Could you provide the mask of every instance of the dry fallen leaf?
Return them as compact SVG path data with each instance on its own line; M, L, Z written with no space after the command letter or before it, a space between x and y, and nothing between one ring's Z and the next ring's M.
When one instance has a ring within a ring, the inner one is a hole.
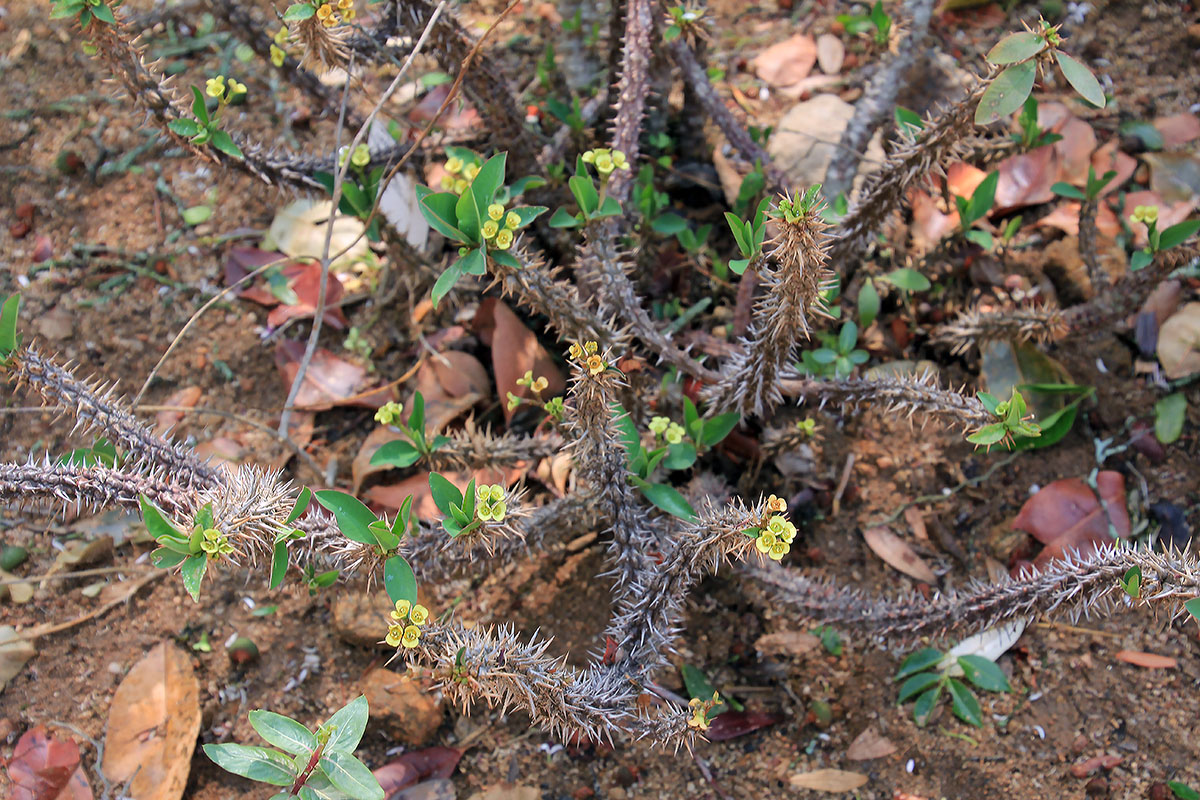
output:
M358 496L363 480L368 476L391 468L385 465L371 465L370 461L375 452L386 443L398 440L408 440L404 435L388 426L378 426L369 434L352 461L352 483L351 494Z
M1126 506L1124 475L1108 470L1097 473L1096 482L1107 509L1107 515L1093 491L1081 478L1062 479L1045 486L1027 501L1013 522L1013 528L1027 532L1048 546L1034 560L1035 566L1041 567L1054 559L1063 557L1068 550L1076 550L1085 555L1094 552L1094 544L1111 541L1108 526L1109 517L1119 537L1126 538L1131 534L1131 525Z
M201 720L198 685L190 657L168 640L158 644L137 663L118 686L111 703L104 745L103 774L115 784L132 778L130 795L136 800L179 800L185 788Z
M923 514L917 506L910 506L904 510L904 518L912 530L915 537L919 540L928 541L928 534L926 525Z
M879 526L864 530L862 535L871 550L890 566L920 581L932 584L936 582L936 577L927 564L914 552L910 546L885 527Z
M1122 650L1114 654L1115 659L1140 667L1149 668L1169 669L1177 667L1178 663L1175 658L1146 652Z
M817 59L817 46L812 37L805 34L798 34L769 47L751 62L758 77L771 86L780 87L792 85L808 76Z
M834 769L822 769L814 771L790 776L789 783L793 789L808 789L827 792L848 792L856 790L868 782L868 776L864 774Z
M1163 323L1159 331L1157 347L1157 356L1167 377L1174 380L1200 371L1200 303L1193 302L1185 305Z
M755 643L755 649L765 655L780 655L799 656L815 650L820 646L820 640L816 635L795 631L783 631L762 636Z
M288 263L280 272L288 279L288 285L298 300L294 305L277 304L268 314L267 325L273 329L294 318L311 318L315 315L320 295L321 268L319 262ZM327 275L324 323L337 330L344 330L347 326L346 318L338 304L345 293L341 279L332 272Z
M481 303L475 317L475 324L482 340L490 346L498 397L506 400L508 393L524 398L532 395L529 387L516 385L527 371L532 371L534 377L546 377L549 386L540 394L544 400L563 393L566 384L553 360L541 345L536 336L507 305L490 297ZM506 402L502 404L506 419L511 419L512 414Z
M202 389L198 386L189 386L178 390L162 401L161 405L165 406L185 408L194 408L202 397ZM184 411L161 411L156 414L156 421L155 434L162 435L173 429L184 417Z
M1142 157L1150 168L1150 189L1161 196L1166 203L1175 204L1186 203L1194 208L1200 200L1200 155L1188 152L1179 153L1145 153Z
M460 351L448 350L432 356L420 365L417 373L414 394L406 398L405 407L410 409L416 391L421 392L425 404L426 432L429 437L439 433L453 420L478 403L491 397L491 385L485 368L474 356Z
M378 408L392 398L390 388L363 394L367 387L368 380L365 368L342 359L330 351L323 348L317 348L310 363L295 402L295 408L309 410L325 410L341 405ZM294 340L281 340L276 347L275 362L282 375L285 387L290 387L299 369L299 364L305 349L305 343Z
M277 250L293 258L320 259L324 253L329 218L332 210L332 202L302 199L293 202L278 211L262 244L264 250ZM367 238L363 236L364 226L361 220L339 213L334 224L328 253L334 255L350 249L330 265L334 269L351 264L368 256L369 251Z
M44 725L38 725L25 733L19 740L7 765L8 776L12 782L11 800L92 800L93 794L81 764L79 747L75 742L48 735Z
M1056 148L1049 146L1043 146L1031 151L1006 158L998 165L999 177L995 194L994 213L1003 213L1015 209L1047 202L1055 197L1050 188L1058 179L1059 167Z
M1164 149L1169 151L1200 137L1200 121L1195 114L1182 112L1171 116L1156 118L1153 124L1162 136Z
M1106 196L1124 184L1133 174L1137 167L1137 163L1135 159L1117 149L1118 140L1114 138L1094 151L1091 158L1091 163L1098 179L1110 170L1116 171L1117 175L1103 187L1099 196Z
M868 727L857 736L847 750L846 757L850 760L858 761L875 759L885 757L897 751L896 746L873 727Z
M817 61L822 72L830 76L839 74L844 63L845 47L841 39L833 34L826 33L819 36L816 41L816 47Z
M24 666L37 652L32 642L18 635L14 627L9 625L0 626L0 690L4 689L9 681L20 673Z

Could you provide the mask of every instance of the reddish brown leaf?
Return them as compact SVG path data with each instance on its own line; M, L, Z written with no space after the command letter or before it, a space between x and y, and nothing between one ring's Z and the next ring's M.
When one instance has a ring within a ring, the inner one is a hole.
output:
M1101 191L1100 196L1106 196L1125 183L1133 174L1137 166L1136 160L1117 149L1118 142L1115 138L1100 147L1092 154L1091 163L1098 179L1111 169L1118 173Z
M293 318L309 318L315 314L319 295L321 276L321 266L316 262L298 263L293 262L283 267L282 274L289 279L289 285L299 299L296 305L279 305L270 312L267 319L267 324L274 328ZM325 324L339 330L346 329L346 320L342 311L336 304L342 299L344 292L340 279L331 272L327 278Z
M914 552L910 546L885 527L874 527L863 531L863 538L874 553L892 567L920 581L928 583L936 583L936 577L926 563Z
M1156 119L1153 124L1162 136L1164 149L1171 150L1200 137L1200 121L1195 114L1183 112L1177 114Z
M465 751L455 748L435 746L401 755L373 772L387 796L426 780L450 777Z
M1138 651L1132 651L1122 650L1113 655L1116 659L1133 665L1145 668L1171 669L1176 667L1178 663L1176 659L1172 657Z
M363 480L370 475L391 468L385 465L371 465L370 460L377 450L388 442L408 439L404 435L388 426L379 426L371 432L361 446L352 463L352 483L351 494L358 496Z
M377 408L392 399L391 389L385 389L363 394L368 387L365 368L345 361L324 348L318 348L314 353L295 403L296 408L311 410L325 410L342 405ZM281 340L277 346L275 356L276 365L282 375L285 386L290 387L298 371L306 343L294 340Z
M188 386L175 392L163 401L160 405L187 408L194 408L202 396L202 389L197 386ZM182 420L185 412L179 411L161 411L156 414L156 425L155 432L160 435L170 430Z
M474 356L459 351L447 350L433 356L421 364L416 377L416 385L413 394L406 398L405 405L409 409L416 391L421 392L425 405L426 431L429 436L439 433L453 420L478 403L491 398L491 389L485 368Z
M531 397L530 388L516 384L528 371L532 371L534 377L545 377L550 385L540 394L545 400L562 393L565 388L565 382L550 356L538 341L536 336L504 303L489 297L481 303L475 318L475 325L481 339L491 347L493 368L498 397L506 401L509 392L519 397ZM505 401L502 406L507 420L512 414Z
M1072 478L1055 481L1042 489L1025 503L1013 524L1014 529L1027 531L1047 546L1035 560L1035 566L1042 567L1055 558L1060 558L1069 550L1077 550L1085 555L1094 551L1094 544L1111 541L1105 511L1096 495L1082 479ZM1103 471L1097 474L1097 485L1105 502L1114 527L1120 537L1128 537L1132 530L1126 507L1124 476L1114 471Z
M813 38L805 34L798 34L769 47L755 58L752 63L758 77L772 86L780 87L793 85L808 76L817 60L817 47Z
M712 741L722 741L742 736L757 730L777 723L783 718L778 715L744 711L728 711L717 716L711 720L709 729L705 732L705 736Z
M69 740L61 740L48 735L45 726L38 725L25 733L18 742L7 767L8 775L12 782L12 800L91 800L93 795L80 762L80 752L77 744Z
M1059 168L1057 151L1054 147L1044 146L1031 151L1004 159L998 166L999 176L996 190L994 210L998 213L1047 202L1055 197L1050 188L1058 179Z
M897 751L896 746L873 727L868 727L857 736L847 750L847 759L856 761L877 759L888 756Z

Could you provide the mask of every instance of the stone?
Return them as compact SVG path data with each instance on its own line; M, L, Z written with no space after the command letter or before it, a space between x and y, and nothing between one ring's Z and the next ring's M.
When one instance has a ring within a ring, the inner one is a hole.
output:
M363 679L363 690L370 708L372 724L379 724L403 743L410 746L423 746L432 740L442 721L444 710L440 698L409 677L381 667L370 671Z
M787 176L792 186L805 187L825 181L825 174L843 132L853 115L855 107L833 94L819 94L810 99L798 103L782 118L770 140L768 150L774 162ZM866 156L858 174L859 180L884 160L885 156L877 134L869 144Z
M386 634L389 622L388 615L393 606L385 592L381 591L372 592L347 590L336 593L332 605L334 629L342 640L350 644L371 647L380 646Z

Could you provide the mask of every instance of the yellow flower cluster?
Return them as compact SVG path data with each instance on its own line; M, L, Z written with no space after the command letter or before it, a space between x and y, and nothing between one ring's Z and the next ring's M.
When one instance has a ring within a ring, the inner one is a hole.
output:
M465 162L461 157L450 157L443 166L447 174L441 178L441 188L445 191L450 191L461 196L478 173L480 168L479 164L474 161Z
M379 423L385 425L389 425L394 424L400 421L403 410L403 404L396 402L390 401L376 411L374 419Z
M535 379L531 370L528 370L522 378L516 381L517 385L528 386L535 393L539 394L548 388L548 380L545 376L540 376Z
M573 342L568 351L571 358L584 363L590 375L596 376L607 369L607 364L598 354L598 346L596 342L590 341L581 345Z
M767 502L767 509L774 514L758 532L755 542L756 549L761 553L769 556L772 560L779 561L789 552L797 531L796 526L781 515L786 511L786 501L771 494Z
M351 154L349 151L349 146L344 146L338 150L338 166L340 167L344 165L348 155L352 165L360 168L366 166L370 161L370 152L368 144L359 144Z
M1158 214L1158 207L1155 205L1140 205L1135 207L1133 214L1128 218L1135 223L1141 222L1149 226L1157 222Z
M623 151L601 148L585 151L581 157L585 163L594 165L601 177L607 177L616 169L630 170L630 165Z
M269 51L271 63L278 68L282 67L287 54L285 48L288 41L288 31L285 25L274 35Z
M328 2L323 3L317 7L316 18L327 28L331 28L343 21L350 22L355 18L354 0L336 0L336 3Z
M516 230L521 223L520 215L511 211L506 211L503 205L499 203L491 203L487 209L487 219L483 222L481 230L485 239L492 242L498 249L507 250L512 244Z
M707 730L710 726L710 721L708 715L712 709L721 703L718 693L714 691L713 696L711 700L702 700L699 698L692 698L689 702L689 709L692 715L688 720L688 726L699 730Z
M648 425L649 430L657 437L661 436L670 444L680 444L686 431L682 426L666 417L660 416L653 417Z
M482 521L503 522L507 509L504 499L505 495L503 487L497 484L491 485L481 485L476 487L476 517Z
M408 600L398 600L390 614L392 622L389 627L385 640L388 645L393 647L400 646L407 648L412 648L416 646L421 634L421 626L425 625L429 617L429 610L421 604L412 605Z
M228 540L226 535L215 529L211 529L204 530L202 539L200 543L201 550L205 553L210 560L214 560L218 559L223 555L227 555L233 552L233 546Z
M206 95L215 98L222 103L226 103L247 92L246 86L232 78L228 79L228 86L226 86L226 79L223 75L219 75L206 81Z

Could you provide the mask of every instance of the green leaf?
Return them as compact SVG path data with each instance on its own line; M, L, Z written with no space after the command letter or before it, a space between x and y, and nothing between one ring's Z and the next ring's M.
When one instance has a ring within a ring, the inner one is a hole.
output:
M372 545L376 543L376 539L369 530L369 525L377 519L376 515L358 499L346 493L333 490L324 490L314 493L318 503L333 513L342 534L348 538L361 543Z
M917 292L930 290L932 284L925 276L913 268L903 267L881 276L880 279L907 291Z
M267 742L290 754L308 756L317 748L317 737L299 722L289 717L273 712L259 709L248 712L249 722L256 732Z
M452 193L434 193L429 188L419 185L416 189L419 208L423 216L431 227L453 241L465 244L467 238L463 232L457 227L458 223L455 207L459 198Z
M1155 424L1155 434L1159 441L1166 445L1177 441L1181 435L1187 408L1187 400L1184 392L1176 392L1158 401L1155 406L1156 417Z
M16 326L18 318L21 299L21 294L14 294L6 298L0 309L0 359L7 359L18 346L18 339Z
M686 521L693 521L696 515L694 510L677 490L670 486L665 484L650 483L635 476L631 476L631 480L640 488L643 494L653 505L670 514Z
M580 209L584 214L585 218L591 218L597 210L599 205L599 196L591 176L576 176L571 177L568 181L569 187Z
M981 98L976 109L974 120L976 124L987 125L1004 118L1021 108L1032 90L1036 71L1035 61L1027 61L1007 68L994 79Z
M965 722L977 727L982 727L983 722L981 709L977 699L968 686L953 678L949 678L946 683L952 699L952 708L956 716Z
M982 446L988 446L995 444L1004 440L1008 434L1008 430L1004 423L993 423L983 427L978 431L967 436L966 439L970 443Z
M668 470L681 470L689 468L696 462L697 458L696 448L691 443L683 442L677 444L668 445L666 456L662 463Z
M166 547L160 547L152 552L150 558L152 565L157 568L168 569L172 568L178 565L188 558L188 554L178 552Z
M348 752L333 750L320 757L319 764L335 787L358 800L383 800L385 793L376 778L364 764Z
M964 236L967 240L978 245L985 250L991 250L994 246L994 240L991 234L986 231L973 229L966 232Z
M440 474L432 471L429 476L429 483L434 501L439 510L445 515L450 515L452 506L462 506L464 498L462 492L451 482Z
M470 186L470 192L475 199L477 206L480 220L485 219L487 206L494 202L497 191L503 184L506 170L506 158L507 154L502 152L495 155L486 161L480 169Z
M615 216L621 215L621 207L619 202L612 196L606 196L597 211L593 216L596 218Z
M198 225L206 221L211 217L213 210L211 206L205 205L201 205L188 208L182 211L181 215L183 220L187 225L192 226Z
M937 685L921 694L918 698L914 706L913 711L914 720L918 727L924 727L935 708L942 689L942 684L940 680Z
M741 421L741 415L736 412L731 412L719 415L705 421L700 439L701 446L709 449L719 443L733 431Z
M731 271L738 275L743 275L750 263L750 259L738 259L729 261L729 267Z
M384 584L386 593L393 603L403 600L407 600L414 605L417 601L418 596L417 583L411 566L402 556L394 555L384 561Z
M1185 610L1195 619L1200 623L1200 597L1188 600L1184 604Z
M853 349L858 337L858 329L854 322L848 321L844 323L839 332L838 339L838 351L843 354L849 353Z
M1165 250L1175 247L1183 243L1200 229L1200 219L1196 220L1187 220L1165 229L1161 233L1159 243L1159 250Z
M749 236L746 226L740 218L734 214L729 212L724 212L724 216L738 246L740 252L745 256L750 256L752 252Z
M548 225L552 228L571 228L580 226L582 223L577 216L569 213L563 208L558 208L551 217Z
M322 727L329 730L330 734L324 752L343 751L351 754L357 748L365 729L369 714L368 704L365 696L360 695L332 715Z
M293 783L298 774L291 759L279 752L268 748L226 743L225 744L203 744L203 751L213 762L227 771L245 778L278 786L285 786Z
M298 797L302 800L352 800L349 796L334 786L325 773L318 765L304 785L299 790Z
M193 96L192 112L194 116L199 123L201 127L206 128L210 122L204 95L198 87L192 85L191 89Z
M486 257L484 248L480 247L469 252L458 261L464 274L468 274L480 276L486 274Z
M98 19L110 25L116 25L116 20L111 9L102 1L90 9L93 15Z
M913 653L902 662L900 669L893 680L898 680L929 669L938 664L943 659L943 653L933 648L924 648Z
M178 539L186 538L169 523L161 510L144 495L139 495L139 505L143 520L151 536L157 540L161 537L172 537Z
M1119 581L1120 586L1127 595L1135 600L1141 598L1141 582L1142 574L1139 566L1135 565L1129 568L1124 575Z
M374 466L383 465L396 468L406 468L417 462L421 455L414 445L407 441L398 440L383 444L372 456L369 463Z
M191 596L194 602L198 602L202 580L206 571L208 559L206 555L202 553L190 556L183 562L181 569L182 580L185 588Z
M967 220L963 221L964 227L968 227L976 221L985 217L994 205L994 199L999 177L999 172L995 171L988 174L975 189L967 206Z
M979 688L992 692L1011 691L1011 687L1007 678L1001 669L991 660L979 655L966 655L958 657L957 662L962 669L967 680Z
M1175 796L1180 800L1200 800L1200 793L1183 783L1178 781L1168 781L1167 785Z
M666 235L674 235L688 227L687 222L683 217L671 212L666 212L656 217L653 221L651 227L655 232Z
M872 281L868 279L861 288L858 297L858 308L859 324L865 329L876 319L881 307L881 301Z
M936 672L922 672L908 678L900 687L897 704L902 704L928 689L941 680L942 676Z
M1046 40L1041 35L1030 32L1017 32L1009 35L1000 40L986 55L986 59L993 64L1001 65L1024 61L1039 53L1046 46Z
M1050 187L1052 192L1060 196L1082 201L1086 199L1085 193L1076 187L1064 182L1056 182Z
M282 16L284 22L302 21L311 17L315 14L316 8L312 5L308 3L297 3L288 7Z
M516 229L524 228L537 218L546 212L548 208L544 206L520 206L510 209L508 213L516 213L520 219Z
M463 274L463 259L460 258L449 266L437 280L431 292L432 303L436 309L440 301L451 290L458 280Z
M290 525L298 519L308 508L311 502L312 492L310 488L304 487L299 494L293 507L285 521L284 525Z
M168 123L168 127L172 132L185 137L192 137L198 134L202 129L200 125L195 120L188 118L179 118L173 120Z
M1104 93L1098 81L1089 69L1080 62L1063 52L1055 50L1054 54L1063 75L1077 93L1090 103L1098 108L1104 108L1106 101Z
M901 133L914 136L919 132L924 129L924 122L920 115L909 109L897 105L894 111L894 117L897 128Z
M1135 272L1141 270L1153 262L1153 254L1144 248L1136 251L1131 255L1130 262L1130 270Z
M281 540L275 542L273 546L272 561L269 580L269 589L276 589L281 585L289 564L286 541Z
M230 134L223 130L218 130L212 131L212 137L210 143L215 149L232 157L240 160L244 159L244 154L231 138Z
M521 269L521 264L514 256L507 252L498 250L492 250L487 253L494 262L513 269Z

